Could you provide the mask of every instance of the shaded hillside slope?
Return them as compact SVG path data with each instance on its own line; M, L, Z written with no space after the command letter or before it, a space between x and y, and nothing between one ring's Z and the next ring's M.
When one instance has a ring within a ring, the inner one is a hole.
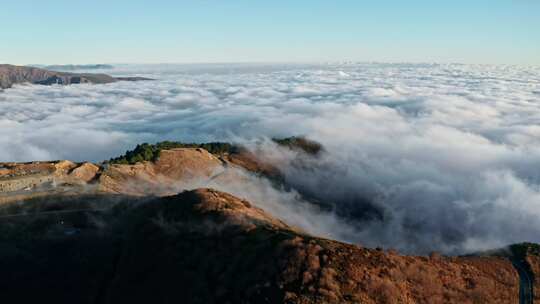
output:
M516 303L518 296L518 276L508 260L500 257L428 257L402 256L395 253L365 248L310 236L276 219L242 199L212 189L200 189L162 198L139 198L107 195L31 201L10 209L10 213L33 210L31 204L58 211L73 209L73 213L48 213L32 216L1 217L0 250L0 289L3 299L17 299L19 304L45 300L57 303L344 303ZM78 211L86 208L97 209L93 211Z
M204 189L173 195L182 189L193 189L193 179L204 185L208 181L219 179L224 183L243 184L242 177L234 174L236 168L270 177L276 169L263 163L248 151L216 144L214 154L198 147L182 148L169 145L165 149L153 150L157 155L146 155L151 161L139 161L134 164L96 164L65 161L20 163L0 163L0 265L3 275L0 279L0 290L7 300L16 297L22 303L45 298L54 302L101 303L126 302L241 303L516 303L519 298L520 276L512 264L519 257L532 281L533 291L538 299L540 264L538 244L519 244L506 251L497 251L464 257L446 257L435 254L430 257L405 256L392 252L365 248L309 235L269 215L249 202L220 191ZM131 152L130 156L145 155L146 147Z

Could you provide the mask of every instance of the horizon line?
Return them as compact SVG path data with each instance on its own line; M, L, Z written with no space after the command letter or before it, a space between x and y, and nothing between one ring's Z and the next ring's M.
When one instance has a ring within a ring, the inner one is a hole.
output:
M193 61L147 62L91 62L83 63L81 62L75 63L9 63L4 61L0 61L0 64L4 64L20 66L50 66L57 65L61 66L78 65L96 65L100 64L113 65L184 65L259 65L343 65L366 64L389 64L404 65L408 64L425 65L453 65L476 66L508 66L531 67L540 67L540 64L510 63L477 63L434 61L391 61L372 60L368 61L360 60L325 60L323 61Z

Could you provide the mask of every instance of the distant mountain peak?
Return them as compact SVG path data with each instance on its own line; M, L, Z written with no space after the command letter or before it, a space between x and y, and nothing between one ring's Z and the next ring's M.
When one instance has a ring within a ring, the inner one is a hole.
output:
M0 89L6 89L11 87L16 84L26 83L42 85L51 85L56 84L65 85L85 83L100 84L112 83L118 81L128 81L151 80L143 77L124 77L116 78L106 74L80 73L73 73L53 71L46 69L34 67L9 65L10 64L0 64Z

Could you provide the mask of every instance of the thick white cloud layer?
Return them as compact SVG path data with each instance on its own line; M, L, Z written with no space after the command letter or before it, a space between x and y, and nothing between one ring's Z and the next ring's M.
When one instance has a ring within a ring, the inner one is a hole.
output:
M159 79L151 82L122 82L106 85L44 86L18 86L0 93L0 161L23 161L43 159L101 160L123 153L138 143L165 140L198 141L242 141L252 138L303 134L322 143L328 152L311 164L309 170L289 165L288 157L273 148L267 150L267 156L281 165L292 183L329 203L338 205L337 212L345 217L353 217L368 204L377 210L377 219L350 220L356 231L343 234L345 240L371 245L382 245L420 252L430 248L451 252L498 246L520 241L540 241L540 69L504 66L359 64L355 65L294 66L207 65L179 66L122 66L113 71L120 75L142 75Z

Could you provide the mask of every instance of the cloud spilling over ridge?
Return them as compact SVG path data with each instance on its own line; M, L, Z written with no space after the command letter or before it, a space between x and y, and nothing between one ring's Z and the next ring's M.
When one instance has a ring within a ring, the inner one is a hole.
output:
M322 143L327 151L319 160L303 160L310 164L307 168L291 165L291 157L268 144L265 156L279 164L293 184L336 206L336 212L351 222L356 231L341 234L349 241L374 246L394 247L413 252L422 252L430 248L454 252L494 247L520 241L540 241L540 69L500 66L362 64L358 65L297 66L149 66L116 68L115 73L147 75L160 81L60 87L19 86L0 93L0 161L21 161L45 159L102 160L121 153L138 143L164 140L201 141L248 141L253 138L303 134ZM358 219L367 204L376 211L375 216Z

